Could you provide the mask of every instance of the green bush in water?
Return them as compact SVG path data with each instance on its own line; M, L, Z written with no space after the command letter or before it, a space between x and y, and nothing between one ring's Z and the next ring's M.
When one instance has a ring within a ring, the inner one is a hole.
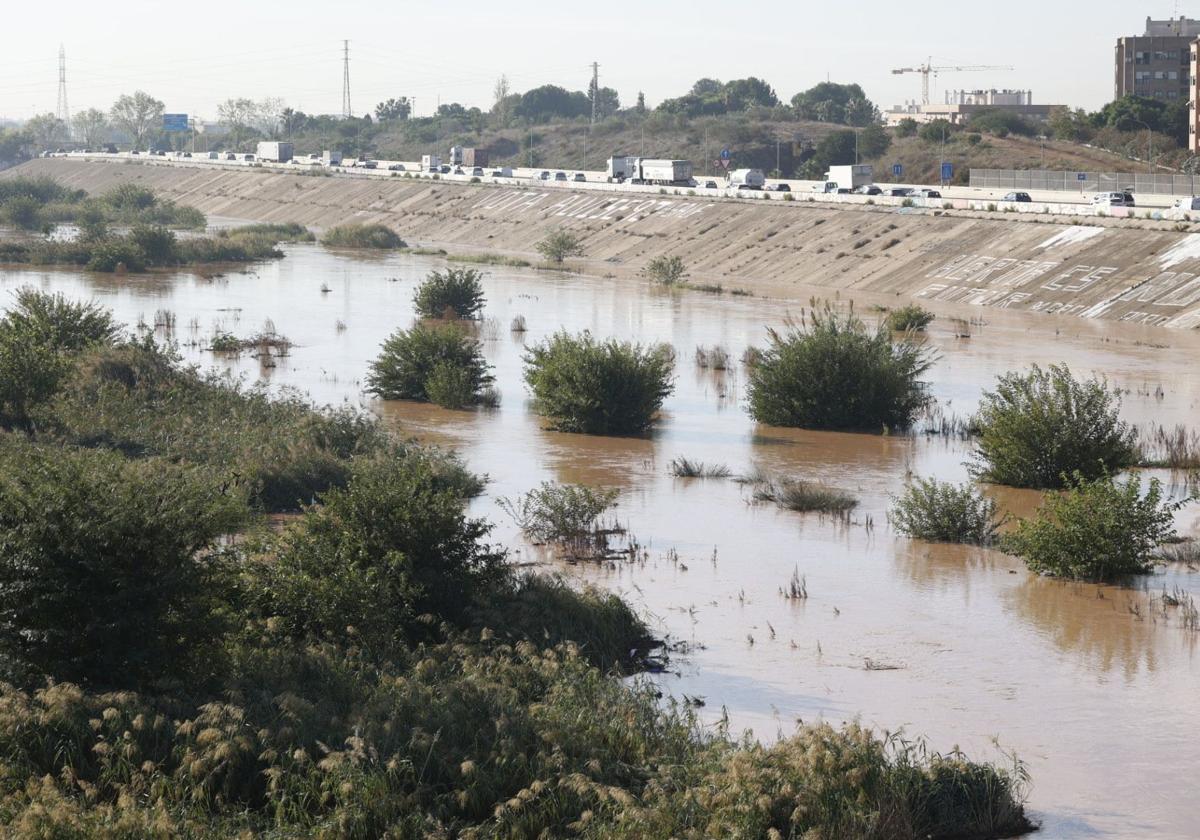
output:
M1047 370L1034 365L1028 373L1009 373L999 377L995 390L984 394L977 417L980 430L973 469L981 480L1018 487L1049 489L1066 486L1075 471L1091 480L1131 466L1135 458L1135 430L1119 418L1120 396L1101 379L1076 380L1065 365L1051 365Z
M562 332L527 350L524 378L532 393L534 409L548 420L552 428L562 431L604 435L642 434L651 426L666 397L673 392L674 353L668 345L644 346L612 339L600 342L586 332L575 336Z
M883 323L872 331L852 312L841 313L827 303L806 311L799 323L790 324L786 332L769 331L769 345L758 354L756 363L749 368L748 398L751 417L762 424L803 428L845 430L906 429L930 400L920 377L931 367L934 358L927 349L906 337L896 338Z
M999 521L994 500L987 498L970 484L957 485L932 479L918 479L907 486L901 495L893 498L889 518L897 531L909 537L934 542L962 543L978 545L989 545L996 541Z
M321 244L329 247L386 250L405 248L405 243L393 230L382 224L370 224L350 223L330 228L321 238Z
M483 391L493 380L482 355L480 344L458 325L418 323L408 330L398 330L384 342L379 356L371 365L367 380L367 390L384 399L404 399L428 402L438 402L446 407L457 408L479 402Z
M482 274L478 270L466 268L452 268L445 271L432 271L416 289L413 299L415 310L421 318L443 318L474 319L478 317L484 305L484 295L481 282Z

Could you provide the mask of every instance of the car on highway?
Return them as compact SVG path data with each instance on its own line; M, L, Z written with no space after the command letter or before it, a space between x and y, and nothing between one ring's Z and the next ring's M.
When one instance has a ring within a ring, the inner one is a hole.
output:
M514 177L512 168L502 167L491 171L490 176L494 178L501 177L505 177L509 178Z
M455 166L453 170L453 174L458 175L464 175L465 172L462 166Z
M374 160L359 160L358 166L366 169L373 170L378 168L378 162Z
M236 153L230 152L225 153L225 160L230 161L236 161L237 157Z
M442 164L438 169L439 174L451 174L451 167L447 164Z
M543 170L533 177L537 180L548 180L551 178L551 174L549 171Z
M1002 201L1011 202L1027 203L1032 202L1032 200L1029 194L1025 192L1009 192L1002 199Z
M387 167L388 171L395 171L399 172L406 171L405 165L401 163L394 163Z
M1105 192L1096 194L1092 199L1092 206L1098 206L1131 207L1135 207L1135 200L1133 194L1128 191L1117 191L1115 192Z
M248 154L243 155L243 160L246 162L255 162L255 154Z
M477 166L472 168L471 173L470 173L472 177L481 177L485 174L483 168Z
M1169 217L1174 218L1181 218L1183 214L1200 212L1200 197L1194 196L1188 196L1179 199L1174 203L1168 212Z
M562 171L554 172L554 180L557 181L564 181L564 182L568 180L566 173Z
M718 189L718 185L716 181L712 180L708 180L703 183L703 188L708 189Z
M922 188L916 191L917 196L928 199L938 198L942 197L941 193L937 190L929 188Z
M207 153L207 158L214 160L219 159L220 156L218 152L212 151Z
M789 184L785 183L777 183L775 184L770 184L765 186L763 190L777 192L791 192L791 188Z
M580 172L576 172L571 179L575 182L586 182L587 179L584 173Z
M883 191L879 186L871 184L872 185L866 185L859 187L852 191L856 194L872 196L882 195Z
M104 152L108 154L114 154L118 153L117 145L113 144L107 144L104 148Z
M898 187L894 188L891 188L887 191L887 195L894 197L909 197L913 196L915 191L911 188L903 187Z

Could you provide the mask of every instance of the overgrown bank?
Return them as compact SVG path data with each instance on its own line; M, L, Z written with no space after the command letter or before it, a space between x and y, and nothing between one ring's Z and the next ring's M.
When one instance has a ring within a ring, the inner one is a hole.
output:
M1 382L19 381L11 371L41 372L42 388L5 407L8 431L0 435L0 665L9 684L0 689L0 821L17 837L279 836L372 837L664 836L997 837L1028 828L1020 806L1023 772L935 754L858 729L807 728L771 747L743 743L701 727L687 710L662 705L651 687L613 681L605 671L633 666L629 651L645 649L646 628L617 596L571 590L553 579L521 576L488 541L489 523L466 516L463 499L479 487L453 458L394 441L366 416L316 413L297 400L282 404L187 370L150 343L125 337L103 311L30 294L0 330ZM307 427L310 452L324 453L342 477L306 489L318 502L280 531L256 528L256 512L274 508L254 490L255 457L286 465L290 450L256 453L272 436L291 441ZM170 416L143 430L152 413Z

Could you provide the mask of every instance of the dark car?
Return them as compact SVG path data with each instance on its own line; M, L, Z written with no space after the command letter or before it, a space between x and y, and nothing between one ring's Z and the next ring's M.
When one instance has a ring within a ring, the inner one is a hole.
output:
M104 148L104 152L108 154L116 154L118 151L116 144L107 144Z
M1010 192L1004 196L1003 201L1027 203L1032 202L1032 200L1029 194L1025 192Z
M871 196L882 195L882 189L875 185L865 185L854 190L854 194L866 195Z
M783 192L791 192L790 184L785 183L779 183L775 184L767 185L764 189L768 191Z
M405 165L401 163L396 163L388 166L388 171L406 171Z
M703 187L706 189L717 189L718 185L716 181L710 180L704 182Z
M923 188L918 191L918 196L929 199L941 198L942 196L940 192L936 190L927 188Z
M893 197L911 197L915 192L910 188L900 187L890 189L887 194Z

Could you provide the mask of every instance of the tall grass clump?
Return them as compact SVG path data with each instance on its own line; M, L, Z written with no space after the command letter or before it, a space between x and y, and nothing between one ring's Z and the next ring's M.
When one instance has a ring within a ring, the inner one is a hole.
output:
M895 332L911 332L924 331L929 324L934 320L934 314L920 305L910 304L903 307L889 311L886 316L885 321L889 329Z
M606 435L640 434L651 426L666 397L673 392L674 354L667 345L645 346L614 340L598 341L586 331L578 335L559 332L542 343L529 349L525 357L525 380L532 392L535 411L548 419L552 428L562 431Z
M1120 394L1100 379L1076 380L1065 365L1052 365L1046 370L1036 365L1026 374L1011 372L999 377L995 390L984 394L977 417L980 432L972 468L978 479L1023 488L1050 489L1068 486L1074 472L1091 481L1134 464L1136 430L1119 418Z
M893 497L889 518L898 532L909 537L934 542L962 543L985 546L996 542L999 523L995 501L986 497L970 484L957 485L932 479L916 479L897 497Z
M425 318L472 319L478 318L483 308L485 300L482 285L482 274L478 270L452 268L445 271L431 271L414 292L413 303L418 316Z
M478 403L484 391L493 379L483 358L480 344L456 324L432 324L418 323L408 330L398 330L385 341L377 358L371 365L367 380L367 391L385 399L402 399L436 403L448 408L461 408Z
M1156 550L1174 536L1173 519L1175 513L1193 499L1164 501L1160 482L1153 478L1144 492L1137 477L1131 477L1120 483L1107 476L1091 478L1075 471L1062 492L1046 492L1039 512L1030 519L1020 521L1017 528L1003 539L1002 548L1009 553L1022 557L1032 571L1061 578L1106 582L1152 571Z
M355 249L388 250L404 248L406 244L397 233L387 226L380 224L348 223L328 229L322 236L320 242L327 247Z
M1136 446L1136 459L1138 466L1162 468L1174 470L1200 470L1200 433L1182 424L1178 424L1170 428L1154 423L1148 431L1142 434Z
M692 460L684 456L677 456L669 463L668 468L671 475L678 478L728 478L733 474L727 465L721 464L713 464Z
M540 486L518 497L501 499L498 504L513 520L527 538L538 544L569 543L589 537L599 526L599 518L615 504L618 494L616 490L578 485L543 482Z
M758 483L754 491L755 501L769 501L784 509L799 512L816 512L832 514L846 513L858 506L858 500L852 495L839 489L812 482L788 478L775 478Z
M785 333L769 329L769 343L749 369L748 399L751 416L759 423L814 429L871 430L907 428L930 400L921 377L934 362L930 351L906 337L898 339L882 324L872 332L853 312L839 312L827 303L804 312L799 323L790 323Z

